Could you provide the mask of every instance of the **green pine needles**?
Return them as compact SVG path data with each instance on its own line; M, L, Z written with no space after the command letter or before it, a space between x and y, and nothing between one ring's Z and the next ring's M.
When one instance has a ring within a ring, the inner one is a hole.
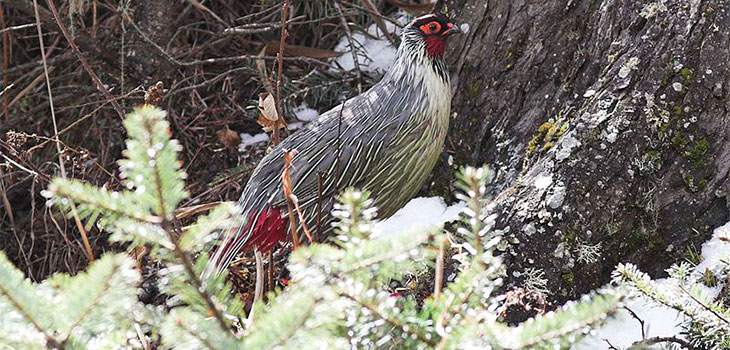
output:
M518 349L564 349L622 305L623 294L614 289L605 289L519 325L509 326L501 321L496 310L501 298L496 293L505 269L494 250L500 239L488 230L485 195L487 169L463 169L459 182L467 207L459 230L451 238L465 247L457 258L461 265L455 280L421 303L411 296L394 295L387 291L389 281L443 266L433 263L445 237L443 230L390 233L374 237L376 211L367 193L349 189L342 194L334 213L337 217L335 244L315 244L298 249L290 258L291 283L284 291L269 294L269 303L255 305L253 316L245 315L240 299L225 282L225 276L203 281L200 277L209 258L206 252L222 230L231 225L235 207L222 205L187 228L182 228L175 216L176 207L188 196L184 184L185 176L176 155L181 147L171 138L164 111L148 106L136 108L124 121L129 138L120 167L126 190L116 193L76 180L55 179L44 194L68 213L72 202L89 227L95 225L110 233L111 240L149 248L153 257L166 267L161 271L160 288L168 297L166 305L143 305L138 298L140 278L134 262L125 254L107 254L90 266L88 272L73 276L58 274L39 284L31 283L0 254L0 346L15 349L153 348L174 349L460 349L465 348Z
M688 261L671 266L667 271L670 278L668 282L661 285L654 281L645 273L641 271L633 264L620 264L612 274L614 283L629 285L633 293L646 297L657 303L676 310L685 317L681 325L686 335L687 341L677 338L671 340L691 349L730 349L730 310L724 296L720 293L717 297L711 294L707 284L713 284L707 277L708 271L697 271ZM728 262L724 261L722 265L722 275L727 276Z

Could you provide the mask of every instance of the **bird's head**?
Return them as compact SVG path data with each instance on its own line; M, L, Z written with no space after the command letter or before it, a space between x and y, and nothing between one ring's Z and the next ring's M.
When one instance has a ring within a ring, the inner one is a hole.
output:
M424 49L429 58L442 58L451 35L461 32L458 26L455 25L446 15L441 12L443 5L443 1L439 0L431 13L424 15L413 20L406 28L405 40L420 40L425 44L415 46Z

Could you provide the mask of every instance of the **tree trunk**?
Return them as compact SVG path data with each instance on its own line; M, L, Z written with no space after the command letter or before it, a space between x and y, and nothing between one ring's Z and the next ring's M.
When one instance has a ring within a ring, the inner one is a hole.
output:
M451 57L454 92L452 125L446 148L452 160L443 159L434 176L435 191L446 194L456 166L488 164L496 173L494 186L499 217L496 229L508 239L504 252L509 268L508 285L539 286L540 269L548 281L554 300L573 298L607 283L617 262L633 261L656 277L670 264L685 257L689 248L698 247L711 233L712 228L728 221L726 198L730 163L728 86L730 78L730 1L680 0L645 1L623 0L569 0L511 1L453 0L449 4L456 20L470 30L452 45Z

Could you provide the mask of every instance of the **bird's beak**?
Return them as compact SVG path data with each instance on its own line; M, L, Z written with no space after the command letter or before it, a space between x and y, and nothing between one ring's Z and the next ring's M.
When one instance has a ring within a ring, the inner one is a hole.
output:
M449 23L448 25L448 29L441 35L445 37L446 37L450 36L454 34L459 34L463 32L459 29L459 27L452 23Z

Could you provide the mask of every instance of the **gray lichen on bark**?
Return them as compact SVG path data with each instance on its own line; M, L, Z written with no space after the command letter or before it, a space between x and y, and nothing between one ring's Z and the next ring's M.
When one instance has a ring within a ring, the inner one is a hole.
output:
M458 21L469 24L470 32L457 42L452 57L455 92L452 121L447 151L455 159L451 167L444 160L435 175L435 183L446 183L456 165L485 163L496 169L495 192L500 218L497 226L513 243L505 252L512 271L538 267L544 269L556 300L573 298L607 282L611 270L618 262L633 261L654 275L661 275L669 263L682 259L688 245L699 246L715 227L729 220L726 200L730 150L727 141L730 130L727 86L730 82L730 10L728 1L699 1L667 0L648 4L634 1L504 1L462 0L450 3ZM518 286L522 281L514 277L509 282ZM434 188L434 192L445 193L448 188Z

